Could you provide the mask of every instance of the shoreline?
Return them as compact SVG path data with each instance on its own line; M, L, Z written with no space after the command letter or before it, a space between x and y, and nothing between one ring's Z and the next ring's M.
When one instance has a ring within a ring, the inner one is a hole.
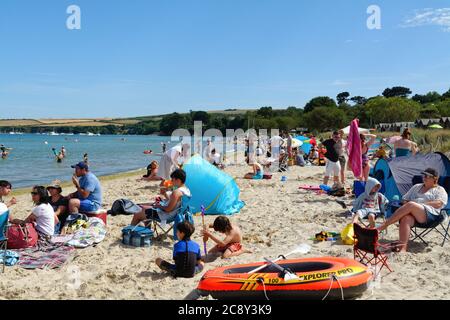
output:
M116 173L99 176L97 176L100 181L100 182L104 182L113 180L117 180L122 178L126 178L132 176L137 175L141 173L145 173L146 169L145 168L141 168L141 169L130 170ZM14 188L13 191L14 195L20 196L30 191L28 190L34 186L35 185L29 185L31 186L27 186L18 188ZM72 183L69 179L65 181L61 181L61 187L65 188L69 188L72 187Z

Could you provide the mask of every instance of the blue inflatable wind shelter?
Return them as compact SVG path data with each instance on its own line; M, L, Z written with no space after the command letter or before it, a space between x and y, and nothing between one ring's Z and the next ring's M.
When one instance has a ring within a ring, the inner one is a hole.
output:
M232 215L240 211L244 207L245 203L239 199L240 190L233 177L218 169L207 161L203 159L200 155L194 155L183 165L183 169L186 173L186 186L190 189L192 197L189 202L189 206L192 213L197 213L201 212L201 206L205 207L205 214L210 215Z
M436 169L441 177L450 176L450 161L443 153L430 153L426 154L418 154L415 156L400 157L392 159L381 159L377 161L373 171L373 176L382 184L381 192L387 197L389 201L393 200L394 196L397 196L401 199L404 194L413 186L413 178L416 176L421 176L421 172L428 168L432 168Z

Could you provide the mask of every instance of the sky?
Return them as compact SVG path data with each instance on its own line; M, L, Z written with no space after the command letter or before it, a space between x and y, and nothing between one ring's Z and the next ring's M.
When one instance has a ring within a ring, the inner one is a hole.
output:
M378 95L386 88L399 85L411 88L414 93L424 94L430 91L446 92L450 87L450 2L446 0L314 0L104 0L0 0L0 118L48 118L127 117L163 114L193 110L220 110L232 108L251 109L269 105L274 108L303 107L311 98L324 95L332 97L343 91L366 97ZM65 23L71 15L66 12L70 5L77 5L81 10L80 30L70 30ZM366 11L371 4L380 7L381 29L369 29L366 24L370 16Z

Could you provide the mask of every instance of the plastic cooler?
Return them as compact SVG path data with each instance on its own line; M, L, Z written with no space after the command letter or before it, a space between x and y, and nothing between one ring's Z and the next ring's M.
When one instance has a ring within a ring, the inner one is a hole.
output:
M86 216L90 217L94 217L99 218L107 225L107 210L103 209L101 209L99 210L94 212L86 213L85 212Z

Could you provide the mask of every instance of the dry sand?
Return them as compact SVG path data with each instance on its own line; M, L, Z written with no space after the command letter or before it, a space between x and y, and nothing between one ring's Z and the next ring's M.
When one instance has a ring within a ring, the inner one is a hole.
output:
M158 269L154 262L157 257L171 260L173 242L170 238L153 244L151 248L134 248L121 245L121 229L130 223L131 216L116 216L108 219L108 234L105 240L95 247L77 250L74 259L61 268L53 270L26 270L16 266L7 268L6 273L0 275L0 299L183 299L191 290L196 288L201 274L192 279L173 279ZM325 256L353 257L352 247L333 242L313 243L309 238L321 231L341 231L349 221L344 215L345 210L330 197L299 190L298 186L302 184L321 184L324 167L291 167L289 172L284 174L289 179L282 184L280 173L275 174L272 180L256 181L247 181L240 178L250 169L246 166L232 166L225 170L236 178L241 191L241 199L247 203L242 211L230 219L240 226L244 236L244 245L254 252L227 260L219 259L206 265L206 270L226 265L259 261L265 257L274 258L288 252L298 244L307 243L312 246L312 251L304 257ZM438 237L434 234L428 237L431 245L425 246L417 241L410 244L410 253L391 255L388 260L395 272L382 271L382 279L364 294L360 299L447 299L450 285L449 267L450 259L448 244L442 248ZM157 183L136 182L138 175L103 181L105 208L109 208L115 199L128 198L138 202L147 202L154 198L158 191ZM16 216L25 217L33 206L28 193L18 197L19 204L12 210ZM396 226L391 226L385 239L398 240L398 230ZM198 231L192 239L201 244L202 240ZM201 217L195 217L197 230L201 227ZM206 222L211 224L216 217L206 216ZM66 189L65 193L73 191Z

